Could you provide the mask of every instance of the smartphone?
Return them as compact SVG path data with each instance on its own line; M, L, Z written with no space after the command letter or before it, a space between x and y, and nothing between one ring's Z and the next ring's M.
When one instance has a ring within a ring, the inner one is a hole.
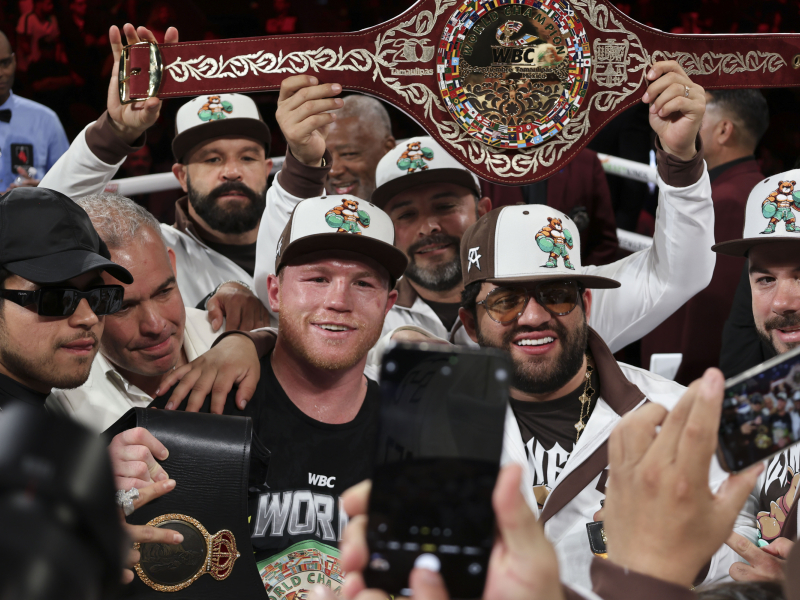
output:
M370 559L364 575L367 586L381 589L392 595L409 596L408 577L414 565L441 572L452 598L481 598L494 537L494 516L491 499L499 468L508 395L510 368L507 358L497 351L430 345L399 344L390 348L383 357L380 386L382 394L375 465L369 509L368 536Z
M723 468L731 472L738 472L779 452L800 441L800 346L765 362L731 379L726 382L719 436L718 457Z

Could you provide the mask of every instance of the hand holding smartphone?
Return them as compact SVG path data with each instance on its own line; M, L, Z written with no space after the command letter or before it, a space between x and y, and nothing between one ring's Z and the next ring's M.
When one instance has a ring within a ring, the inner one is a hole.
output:
M396 345L385 354L381 374L382 401L367 533L370 559L364 575L367 586L382 589L393 595L408 595L408 575L415 565L441 572L451 596L455 598L477 598L482 595L494 534L494 519L491 498L498 474L508 393L509 366L505 357L494 351L436 347L431 351L415 345Z

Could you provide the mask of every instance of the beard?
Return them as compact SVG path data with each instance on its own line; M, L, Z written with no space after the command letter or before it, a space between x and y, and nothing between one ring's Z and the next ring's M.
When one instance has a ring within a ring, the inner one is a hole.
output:
M589 328L584 317L577 329L569 330L561 323L555 319L538 327L521 326L505 332L499 344L485 337L478 326L477 332L478 342L481 347L492 347L506 352L512 356L513 370L511 383L513 387L527 394L540 394L551 393L562 388L578 373L582 366L588 343ZM511 354L512 341L518 334L546 330L554 331L562 345L561 353L548 359L533 356L521 359Z
M367 322L351 321L346 325L357 329L357 340L326 340L321 346L317 340L310 344L303 330L308 322L315 319L315 317L306 318L302 316L288 313L282 309L280 316L279 334L289 350L298 357L315 368L326 371L346 370L354 366L365 357L381 336L383 321L370 326Z
M266 184L261 191L254 191L243 183L239 182L227 182L220 185L207 194L201 194L193 188L187 176L188 199L196 213L214 230L226 234L241 234L252 230L257 227L262 216L266 205ZM219 205L218 200L221 196L231 192L241 192L249 201L245 206L224 208Z
M81 335L68 339L56 342L53 347L53 353L49 356L40 356L32 357L18 352L9 341L4 327L0 324L0 361L8 371L24 381L33 382L39 382L54 388L65 389L73 389L81 386L86 382L90 374L91 367L99 346L97 336L91 332L87 335ZM54 353L64 345L85 337L89 337L95 340L95 351L89 356L72 359L69 368L57 369L52 358Z
M438 292L451 290L462 283L462 272L459 249L460 245L460 238L441 233L426 237L410 246L407 252L409 263L404 275L425 289ZM448 262L424 268L416 264L416 253L420 248L433 244L452 244L456 250L455 257Z
M777 316L767 319L764 323L763 328L755 326L759 337L763 342L771 347L777 354L781 354L800 345L800 343L796 342L787 343L785 349L779 349L777 345L777 341L774 337L773 330L800 326L800 313L792 313L782 316Z

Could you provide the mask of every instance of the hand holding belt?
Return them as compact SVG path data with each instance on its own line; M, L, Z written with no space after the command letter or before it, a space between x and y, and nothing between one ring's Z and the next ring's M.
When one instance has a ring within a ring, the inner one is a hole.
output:
M462 4L441 0L421 0L399 17L360 32L277 36L163 44L147 42L127 47L120 61L120 94L124 102L155 96L162 98L278 89L286 76L305 73L387 101L413 117L458 160L482 178L508 185L535 182L561 169L611 118L639 101L646 90L648 66L655 61L677 60L694 82L708 89L800 86L800 34L729 35L670 35L641 25L612 6L608 0L562 0L545 4L540 0L479 0Z
M167 527L183 534L184 540L179 546L143 543L139 548L141 558L135 569L138 576L125 590L127 597L149 598L172 591L170 598L200 600L222 598L255 598L263 595L264 590L254 559L249 534L247 493L250 481L259 484L265 482L269 453L254 435L250 418L136 408L127 412L106 434L112 436L131 427L144 427L169 449L169 458L161 463L177 484L173 491L139 508L126 519L131 524Z

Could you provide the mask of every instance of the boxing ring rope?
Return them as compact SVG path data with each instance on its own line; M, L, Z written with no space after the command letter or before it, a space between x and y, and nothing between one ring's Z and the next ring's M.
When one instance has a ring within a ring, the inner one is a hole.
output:
M172 172L154 174L111 180L106 188L107 192L117 193L127 197L181 188ZM603 154L597 154L606 173L647 183L656 183L657 169L646 164ZM652 238L622 229L616 229L620 247L624 250L633 252L647 248L652 245ZM273 157L273 172L277 173L282 166L285 157Z

